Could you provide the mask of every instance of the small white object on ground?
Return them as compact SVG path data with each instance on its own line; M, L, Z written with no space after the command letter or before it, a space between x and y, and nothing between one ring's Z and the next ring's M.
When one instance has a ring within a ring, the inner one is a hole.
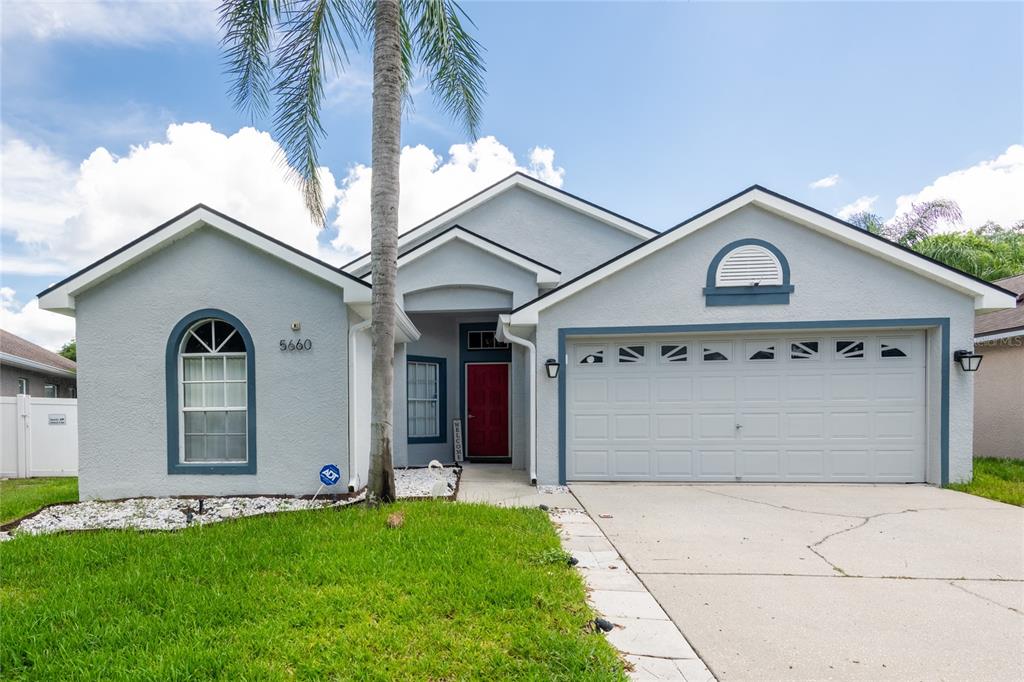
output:
M156 530L179 530L191 525L204 525L225 520L270 513L346 506L360 501L365 497L361 494L353 498L336 502L323 498L315 500L271 497L203 497L204 513L198 514L199 498L136 498L120 501L90 501L51 506L23 521L9 533L0 533L0 542L19 535L38 535L65 531L111 529ZM459 470L452 468L444 468L436 473L428 469L400 469L395 471L396 490L399 498L411 498L447 496L454 492ZM441 485L446 491L435 496ZM190 509L192 516L190 525L187 518Z
M568 486L548 485L537 485L537 492L545 494L568 494L569 490Z
M578 560L576 568L584 578L588 589L587 599L593 609L616 626L605 636L632 667L628 677L634 680L670 680L686 682L714 682L715 678L690 646L676 625L668 616L639 579L630 569L600 528L587 513L581 510L562 509L550 512L551 520L558 526L563 548Z

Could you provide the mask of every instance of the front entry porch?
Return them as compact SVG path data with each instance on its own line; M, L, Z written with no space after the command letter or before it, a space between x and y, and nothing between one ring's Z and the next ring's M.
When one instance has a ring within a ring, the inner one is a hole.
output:
M434 459L446 464L455 462L457 432L463 461L475 463L501 463L507 471L525 469L528 455L528 371L526 354L522 347L495 339L499 311L464 311L460 312L423 312L409 314L422 334L417 341L406 344L396 356L395 407L395 466L424 466Z

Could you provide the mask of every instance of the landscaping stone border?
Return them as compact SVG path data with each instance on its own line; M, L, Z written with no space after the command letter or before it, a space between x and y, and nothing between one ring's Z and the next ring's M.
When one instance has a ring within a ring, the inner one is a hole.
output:
M576 567L583 577L588 589L588 603L605 619L615 625L606 637L619 651L632 669L627 673L632 680L668 680L688 682L716 682L714 676L695 652L677 627L622 558L600 528L584 510L559 509L550 511L551 518L558 528L563 548L578 560Z

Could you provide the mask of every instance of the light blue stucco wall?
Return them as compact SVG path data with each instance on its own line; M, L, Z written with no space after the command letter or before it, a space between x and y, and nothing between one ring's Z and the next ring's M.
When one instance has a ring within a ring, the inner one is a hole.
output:
M403 243L403 252L455 224L560 271L565 281L611 258L646 239L631 234L520 187L514 187L430 232ZM368 265L352 271L363 276L369 269Z
M323 463L338 463L347 481L348 445L347 372L348 317L342 291L212 228L203 228L77 297L77 338L79 353L80 493L83 499L148 495L313 494L319 484L317 474ZM257 432L257 473L253 475L168 475L167 470L167 429L165 411L165 347L173 326L187 314L203 307L224 310L240 319L254 338ZM280 352L279 339L312 339L312 351ZM301 332L291 332L291 322L300 321Z
M950 318L951 350L973 347L974 300L966 295L756 207L747 206L541 312L538 327L538 475L540 483L553 484L558 482L558 381L547 379L542 362L558 355L559 328L647 326L903 318ZM789 305L706 307L703 292L708 264L723 245L748 236L768 240L784 252L792 270L793 293ZM949 440L949 480L962 480L971 476L973 383L971 375L955 369L950 372ZM952 360L940 356L938 329L928 333L929 352L928 363L928 481L939 482L940 374L942 365Z
M538 292L535 274L466 242L459 240L453 240L400 267L398 278L398 293L405 296L406 311L410 312L472 310L477 309L509 309L535 298Z

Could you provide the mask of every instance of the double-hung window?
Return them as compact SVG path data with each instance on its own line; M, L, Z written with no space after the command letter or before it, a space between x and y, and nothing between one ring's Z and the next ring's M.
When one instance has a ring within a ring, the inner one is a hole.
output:
M446 359L418 356L409 356L407 364L407 417L408 439L410 443L445 442L445 385Z

